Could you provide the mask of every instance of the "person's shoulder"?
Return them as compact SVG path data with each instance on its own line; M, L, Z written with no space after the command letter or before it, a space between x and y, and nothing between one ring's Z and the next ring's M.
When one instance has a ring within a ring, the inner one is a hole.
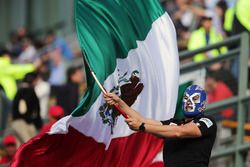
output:
M194 30L191 34L195 35L199 35L205 32L204 28L201 27L201 28Z
M206 124L207 127L216 126L217 126L216 123L215 119L211 116L209 115L202 114L200 117L199 116L197 121L202 122L205 124Z
M203 114L199 117L202 118L206 118L210 119L214 121L214 120L213 116L204 114Z

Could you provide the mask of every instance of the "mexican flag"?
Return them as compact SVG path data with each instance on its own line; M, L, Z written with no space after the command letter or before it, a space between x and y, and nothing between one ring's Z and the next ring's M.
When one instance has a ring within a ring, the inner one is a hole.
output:
M48 134L37 136L20 147L11 166L20 166L25 167L36 166L69 166L84 167L89 166L93 167L110 166L130 166L137 167L150 166L158 153L162 148L163 140L147 133L137 133L129 129L123 118L114 108L107 106L104 100L100 89L90 73L94 71L97 77L106 90L117 94L131 107L146 117L158 120L165 120L174 117L177 99L179 71L179 62L176 39L176 33L173 25L168 15L162 8L158 0L75 0L75 23L78 40L81 48L84 54L84 59L86 66L86 72L88 89L77 107L70 116L66 116L53 125Z

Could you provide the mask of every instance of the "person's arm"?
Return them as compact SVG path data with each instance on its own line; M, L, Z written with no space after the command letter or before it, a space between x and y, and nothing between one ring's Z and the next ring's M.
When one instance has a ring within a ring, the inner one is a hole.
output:
M105 101L110 105L112 105L117 104L120 109L125 112L126 115L128 115L128 117L131 117L141 121L142 122L149 124L156 125L161 125L163 124L159 121L151 119L146 118L142 116L137 112L130 107L120 98L116 95L112 93L107 93L105 94L104 95Z
M171 125L155 125L144 123L145 131L145 132L149 133L166 138L192 138L201 137L202 135L202 134L197 124L196 124L192 122L189 123L181 126ZM141 126L142 122L133 118L127 118L126 121L131 129L138 131L140 126Z
M195 123L191 122L191 123L186 124L182 126L170 125L156 126L148 124L145 124L145 132L151 133L155 135L160 136L167 138L192 138L201 137L201 132L197 125Z

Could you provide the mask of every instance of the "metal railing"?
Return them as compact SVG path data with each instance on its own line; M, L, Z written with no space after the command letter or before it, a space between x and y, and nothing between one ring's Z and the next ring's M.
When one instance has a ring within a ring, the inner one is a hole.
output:
M180 60L191 58L196 54L201 53L224 46L238 46L231 50L230 50L225 54L219 56L215 58L210 58L205 60L201 62L193 62L186 64L181 65L180 71L182 75L183 74L196 70L203 68L217 62L220 62L224 60L230 60L234 58L239 59L239 65L238 88L238 95L228 99L215 103L208 105L206 112L211 113L216 113L225 108L233 105L237 106L237 119L238 125L236 129L236 140L234 144L226 148L213 149L211 157L212 159L221 157L229 155L233 155L235 160L235 167L244 167L244 157L243 152L250 149L250 143L244 143L243 139L244 135L244 129L246 110L245 103L250 102L250 96L246 95L248 80L248 65L247 63L250 55L249 48L249 33L245 32L244 33L234 36L223 41L215 44L209 45L203 48L192 51L185 51L180 53Z

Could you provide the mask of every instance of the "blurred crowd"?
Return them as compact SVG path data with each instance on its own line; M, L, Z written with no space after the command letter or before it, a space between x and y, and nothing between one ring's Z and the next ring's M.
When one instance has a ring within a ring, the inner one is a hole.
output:
M31 34L26 27L21 27L10 33L9 39L0 49L0 96L2 108L6 109L0 112L0 136L3 136L0 148L0 165L8 164L17 148L20 144L25 142L35 135L41 133L47 132L52 125L60 118L71 113L77 105L81 96L84 92L86 86L82 63L73 63L81 57L81 50L73 50L65 39L52 30L48 30L45 36L37 38L37 34ZM243 8L249 0L167 0L162 2L173 21L177 32L178 47L179 51L188 50L193 50L204 47L208 45L222 41L227 38L245 31L249 32L250 28L248 21L246 21L241 17L249 17L250 12L246 12ZM231 97L237 94L238 64L237 60L216 63L197 72L202 75L204 82L200 85L206 88L208 95L208 102L211 103ZM223 47L198 54L192 58L181 60L181 63L200 62L210 58L218 57L237 47L236 46ZM229 108L222 111L217 117L218 121L223 118L235 120L235 108ZM201 80L194 72L186 78L190 79L191 77Z
M220 42L230 37L241 33L250 31L250 12L247 11L250 8L248 0L177 0L173 1L164 1L162 2L173 21L177 32L178 47L179 51L187 50L191 51L213 44ZM208 94L208 103L217 102L231 97L237 94L238 87L237 83L239 74L239 64L238 59L233 59L219 62L202 68L189 74L185 74L181 76L181 81L187 81L191 80L202 86L204 86ZM232 45L228 46L224 46L201 53L195 55L191 58L181 59L181 64L190 63L197 63L220 56L222 56L231 50L240 47L237 45ZM218 115L216 115L217 120L226 119L235 119L235 113L232 107L224 110Z
M69 115L76 107L86 87L83 67L83 63L80 50L77 50L73 52L68 42L63 38L57 35L53 30L49 30L43 37L36 37L36 33L31 35L25 27L21 27L11 33L9 39L4 46L0 46L0 92L1 106L0 117L0 136L3 136L0 148L0 166L4 164L7 166L18 146L37 134L46 133L55 122L64 116Z

